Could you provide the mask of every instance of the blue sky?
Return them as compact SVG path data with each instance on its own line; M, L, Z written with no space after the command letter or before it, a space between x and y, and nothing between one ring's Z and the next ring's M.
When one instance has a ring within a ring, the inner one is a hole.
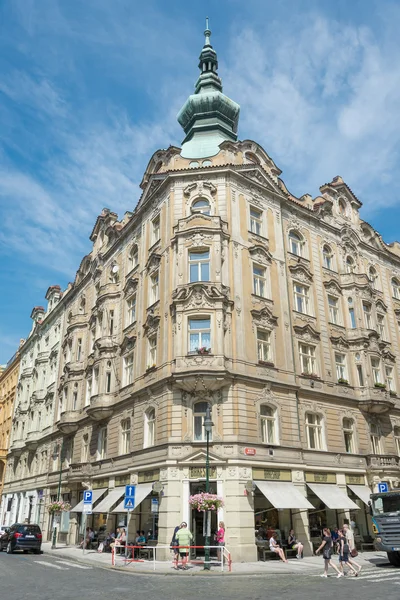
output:
M180 143L184 137L175 117L198 77L197 62L202 45L205 15L209 17L225 92L241 105L239 137L258 140L283 171L283 178L292 193L317 195L319 186L340 174L363 202L362 216L380 231L387 242L400 238L397 225L399 221L400 77L400 2L361 0L279 0L210 0L199 3L177 0L84 0L0 0L0 315L0 364L13 354L20 338L29 333L31 307L43 303L48 285L59 283L63 288L73 279L82 256L91 250L88 237L98 214L104 206L121 214L135 206L140 194L138 183L153 151Z

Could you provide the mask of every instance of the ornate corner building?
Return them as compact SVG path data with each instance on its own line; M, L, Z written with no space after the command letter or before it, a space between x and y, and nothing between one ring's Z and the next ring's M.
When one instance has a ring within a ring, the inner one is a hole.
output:
M188 498L205 486L205 437L203 421L208 403L212 408L213 431L210 446L211 489L225 498L225 505L217 517L226 523L226 542L236 560L256 559L255 530L270 527L281 530L283 537L293 526L309 552L322 527L342 524L344 518L355 520L357 535L368 536L370 524L365 508L371 490L383 479L394 489L400 482L399 322L400 318L400 244L386 245L379 234L358 216L361 203L340 176L321 187L318 198L293 196L280 178L281 171L260 145L252 140L236 141L240 106L224 95L208 28L195 90L177 116L186 134L182 146L154 152L141 182L142 193L136 208L121 219L107 208L102 211L91 234L92 252L82 260L74 281L46 314L36 309L34 330L21 350L21 365L2 507L2 523L28 515L31 496L36 507L56 497L60 475L62 497L72 503L72 510L59 527L59 538L75 541L83 530L82 481L94 489L93 526L115 527L127 517L121 504L125 483L137 484L138 500L129 529L157 530L159 543L169 543L174 526L184 518L192 526L198 546L204 540L199 515L190 512ZM44 512L36 508L36 517L51 531Z

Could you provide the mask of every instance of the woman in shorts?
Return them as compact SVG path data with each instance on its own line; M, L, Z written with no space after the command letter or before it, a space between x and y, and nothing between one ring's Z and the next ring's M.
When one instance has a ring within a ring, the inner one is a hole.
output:
M350 564L349 557L350 549L346 538L341 530L338 532L339 538L338 536L339 552L339 568L342 573L344 573L344 565L346 565L353 573L357 578L358 574L356 569Z

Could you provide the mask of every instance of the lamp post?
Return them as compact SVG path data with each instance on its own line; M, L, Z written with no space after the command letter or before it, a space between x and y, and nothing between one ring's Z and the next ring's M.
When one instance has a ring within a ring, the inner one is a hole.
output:
M213 423L211 417L211 409L209 403L207 406L206 413L203 424L206 435L206 493L209 493L209 443L210 435L212 432ZM206 517L205 542L205 555L204 570L210 570L210 510L205 512Z
M57 495L57 501L60 501L61 492L62 474L62 464L63 440L61 444L57 444L54 449L53 456L53 460L59 459L59 475ZM53 515L53 527L52 544L51 548L54 549L56 548L57 530L55 520L55 515Z

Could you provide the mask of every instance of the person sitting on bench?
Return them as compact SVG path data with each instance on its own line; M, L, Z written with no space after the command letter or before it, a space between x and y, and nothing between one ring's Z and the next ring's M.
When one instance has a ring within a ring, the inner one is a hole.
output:
M279 546L275 540L275 539L274 535L272 535L269 540L269 544L270 550L271 551L279 555L280 559L284 562L286 563L288 562L285 556L283 549Z

